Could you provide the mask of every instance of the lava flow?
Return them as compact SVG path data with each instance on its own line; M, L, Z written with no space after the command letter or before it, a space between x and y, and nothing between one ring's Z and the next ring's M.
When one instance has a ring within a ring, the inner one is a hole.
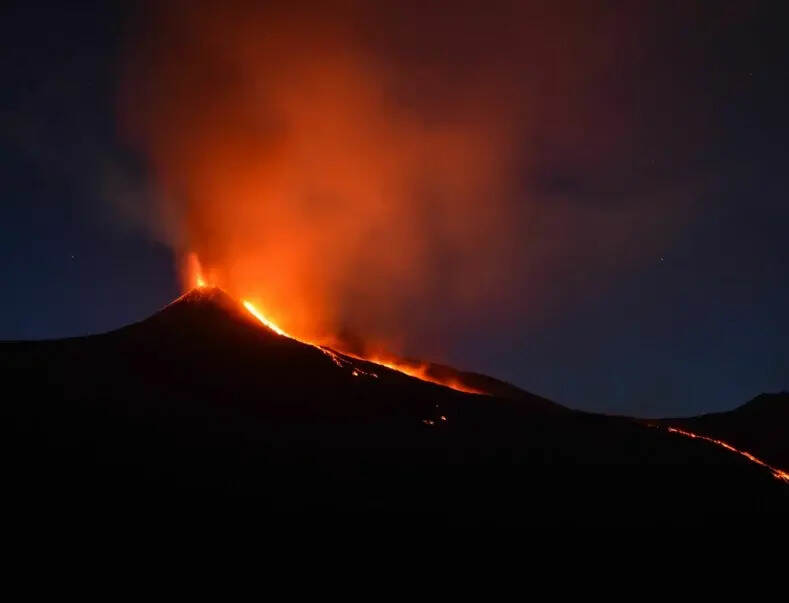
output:
M296 339L277 326L276 324L269 320L258 310L255 307L251 302L244 300L241 302L245 308L256 318L267 327L280 335L294 339Z
M351 365L353 376L365 375L377 378L377 374L354 368L349 361L345 360L344 356L382 366L418 379L447 387L464 393L481 394L487 393L466 386L456 379L437 379L430 376L425 365L413 365L388 359L384 360L377 357L371 358L366 358L344 352L342 356L327 348L295 337L283 330L265 316L249 300L242 300L242 304L247 310L251 314L264 325L279 335L287 337L315 347L328 356L338 367L343 368L347 365Z
M710 442L742 456L752 462L770 470L774 477L785 482L789 483L789 472L784 471L774 467L765 462L754 455L746 451L737 448L728 443L718 439L684 430L674 427L668 427L667 430L672 433L676 433L691 438L704 440Z
M244 308L262 324L279 335L290 338L318 349L327 356L340 368L350 367L354 376L365 376L378 378L377 374L353 366L349 358L371 363L387 368L424 381L433 383L466 393L486 395L486 392L467 387L457 379L451 378L441 379L429 375L427 365L410 363L394 359L388 356L384 359L379 356L367 358L345 352L341 355L328 348L294 336L281 328L275 323L269 319L249 300L241 299ZM190 254L187 264L189 288L200 289L209 286L203 274L200 263L195 254Z
M353 358L382 366L424 381L435 383L459 391L466 393L487 395L487 392L468 387L459 380L451 378L436 378L429 374L429 367L425 364L416 364L398 360L389 356L385 358L378 355L370 357L363 357L344 352L345 355Z

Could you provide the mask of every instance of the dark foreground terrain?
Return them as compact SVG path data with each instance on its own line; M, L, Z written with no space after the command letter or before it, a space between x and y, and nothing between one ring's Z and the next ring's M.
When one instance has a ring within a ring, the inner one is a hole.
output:
M752 523L789 510L789 488L765 469L706 442L689 439L629 419L574 412L496 381L500 397L464 394L364 362L331 354L270 332L221 291L208 288L190 293L147 320L108 334L66 340L0 343L0 374L3 383L2 428L4 499L20 515L67 508L88 517L97 511L116 514L138 509L210 507L213 520L224 516L215 509L254 509L257 516L315 518L343 512L345 518L410 518L414 514L452 525L497 524L531 526L578 524L589 526L716 523L727 513Z

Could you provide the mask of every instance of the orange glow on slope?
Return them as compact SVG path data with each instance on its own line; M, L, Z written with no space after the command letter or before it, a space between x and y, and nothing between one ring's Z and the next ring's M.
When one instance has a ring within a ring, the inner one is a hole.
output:
M294 339L296 339L281 329L274 323L266 318L250 301L242 300L243 306L256 318L267 327L280 335Z
M285 331L269 319L248 300L242 300L242 304L246 310L265 326L278 334L314 347L318 349L325 354L340 368L350 367L354 377L363 376L378 378L377 374L365 371L353 365L346 357L376 364L421 380L433 383L466 393L479 394L486 394L484 392L467 387L455 379L437 379L430 376L427 371L427 365L416 365L398 361L390 358L384 360L378 357L370 358L365 358L349 354L338 354L334 351L314 343L296 338Z
M377 374L353 365L351 359L367 362L379 365L415 378L465 393L487 395L487 392L468 387L459 380L451 377L442 378L429 375L429 368L427 364L404 361L393 356L379 353L366 357L344 352L338 353L329 348L304 338L297 337L281 328L278 324L271 320L250 301L246 299L240 299L242 306L262 324L279 335L289 338L314 347L330 358L335 365L340 368L350 368L354 377L364 376L374 378L379 378ZM207 277L196 253L192 252L187 255L184 270L184 280L187 286L187 291L193 289L200 289L211 286L217 286L216 279ZM212 277L217 276L211 272Z
M374 356L366 358L357 356L350 354L346 355L362 360L383 366L421 380L434 383L448 387L457 391L474 394L486 394L486 392L471 388L465 385L457 379L450 378L444 379L437 379L429 374L428 364L415 364L399 360L395 358L389 357Z
M718 439L698 434L677 428L673 427L668 427L668 432L675 433L691 438L704 440L710 442L742 456L752 462L770 470L774 477L789 484L789 472L778 469L768 464L754 455L746 451L737 448L728 443Z

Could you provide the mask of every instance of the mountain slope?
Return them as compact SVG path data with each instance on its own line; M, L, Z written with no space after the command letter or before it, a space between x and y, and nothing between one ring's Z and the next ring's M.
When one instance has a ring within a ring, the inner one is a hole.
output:
M707 444L676 437L627 419L574 412L527 394L508 398L465 394L278 335L263 326L232 299L215 289L193 291L147 320L104 335L44 342L9 342L0 344L0 375L8 393L2 407L4 475L18 507L27 508L31 501L73 499L77 505L100 498L108 508L125 507L132 501L253 499L257 509L310 513L349 511L431 513L445 520L533 525L617 521L697 521L716 512L786 510L789 489L758 467Z
M763 393L732 411L708 414L690 418L668 419L662 420L664 424L682 427L691 431L720 439L730 443L739 448L750 452L779 468L789 471L789 391L772 394Z

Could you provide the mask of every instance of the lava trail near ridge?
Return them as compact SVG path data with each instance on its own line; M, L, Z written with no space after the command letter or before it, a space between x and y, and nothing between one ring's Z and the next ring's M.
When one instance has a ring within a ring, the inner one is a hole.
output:
M427 374L427 369L423 366L415 366L390 360L383 360L376 358L366 358L344 352L343 355L359 360L382 366L421 380L433 383L466 393L477 394L486 394L486 392L467 387L455 379L436 379ZM295 337L283 330L267 318L248 300L242 300L242 304L248 312L265 326L280 335L315 347L328 356L338 367L344 368L350 364L353 376L365 375L377 378L377 375L352 366L349 361L328 348Z
M717 445L742 456L752 462L769 470L776 479L789 483L789 472L784 471L770 465L749 452L737 448L728 443L718 439L688 431L674 427L668 427L667 431L671 433L675 433L689 438L700 439Z

